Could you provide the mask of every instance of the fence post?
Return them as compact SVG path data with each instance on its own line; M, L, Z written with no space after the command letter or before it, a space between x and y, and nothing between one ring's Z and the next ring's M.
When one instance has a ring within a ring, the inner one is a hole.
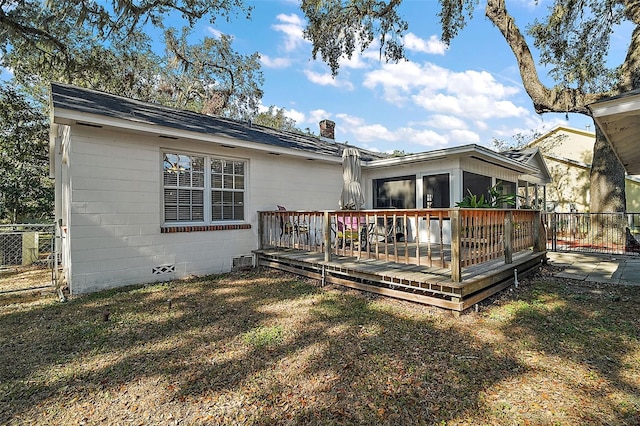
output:
M513 241L514 237L513 218L513 211L510 210L506 212L504 220L504 234L505 232L504 241L504 248L505 264L511 264L513 261Z
M457 209L450 211L451 231L451 278L453 282L462 282L461 271L461 221L460 210Z
M324 215L324 261L329 262L331 258L331 228L329 212L325 210Z

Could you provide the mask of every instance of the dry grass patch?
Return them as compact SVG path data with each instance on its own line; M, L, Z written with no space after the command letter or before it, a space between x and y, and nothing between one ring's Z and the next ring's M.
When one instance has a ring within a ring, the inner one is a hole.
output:
M61 305L53 300L37 304L5 306L0 312L0 424L89 424L104 423L169 424L472 424L637 424L640 417L640 327L640 288L597 285L554 280L542 275L525 280L519 288L484 303L479 313L470 313L457 318L436 309L336 288L322 288L299 278L270 271L256 271L179 282L121 289L83 297Z

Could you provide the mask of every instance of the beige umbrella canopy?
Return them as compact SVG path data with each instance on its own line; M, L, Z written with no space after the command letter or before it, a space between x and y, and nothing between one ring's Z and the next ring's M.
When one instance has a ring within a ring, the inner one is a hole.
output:
M361 175L360 154L357 148L344 148L342 156L343 160L343 175L344 183L341 196L339 203L341 209L350 210L359 210L364 204L364 197L361 185Z

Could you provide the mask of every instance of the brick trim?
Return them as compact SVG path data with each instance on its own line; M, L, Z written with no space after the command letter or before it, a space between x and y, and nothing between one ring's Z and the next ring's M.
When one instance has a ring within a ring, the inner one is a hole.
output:
M200 225L190 226L161 226L161 233L175 233L190 232L213 231L240 230L251 229L251 224L228 224L224 225L206 225L198 226Z

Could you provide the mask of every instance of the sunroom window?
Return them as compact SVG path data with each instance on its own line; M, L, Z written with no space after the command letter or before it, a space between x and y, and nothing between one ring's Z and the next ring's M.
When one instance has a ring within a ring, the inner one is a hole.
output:
M163 210L165 223L198 223L205 224L226 221L244 221L246 161L182 153L164 152L163 157Z

